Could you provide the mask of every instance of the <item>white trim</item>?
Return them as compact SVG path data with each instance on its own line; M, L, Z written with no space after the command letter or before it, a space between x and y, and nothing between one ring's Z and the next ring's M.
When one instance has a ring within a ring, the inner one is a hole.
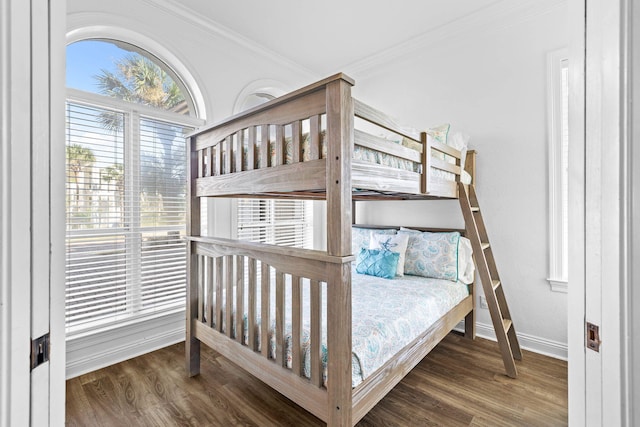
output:
M0 264L1 268L0 301L0 426L28 426L30 421L30 364L28 356L30 352L31 296L31 203L30 196L31 176L30 172L32 140L31 121L31 56L32 52L31 11L31 2L12 0L0 0L0 87L2 91L0 105L0 158L2 169L2 179L0 185ZM48 387L42 393L48 401ZM48 237L42 240L44 244L49 244ZM39 11L43 9L40 5L34 7Z
M185 340L184 310L173 313L141 322L127 324L120 327L107 330L92 335L72 338L67 341L67 359L66 378L68 379L148 353Z
M628 161L626 165L627 187L627 202L626 211L628 216L626 220L627 250L625 254L626 286L629 295L628 316L627 320L629 341L625 350L626 360L626 367L628 382L625 388L626 423L630 426L640 426L640 405L634 404L640 400L640 288L631 285L640 281L640 266L637 261L640 251L640 235L638 231L640 227L640 174L638 168L640 164L640 150L637 145L640 140L640 85L639 73L640 69L640 7L633 7L629 11L629 3L626 4L627 19L625 29L628 39L626 50L628 61L626 65L628 95L631 103L635 108L627 107L626 114L627 123L629 127L626 143L626 152Z
M562 360L567 360L568 349L565 343L550 340L532 335L516 332L521 348L539 354ZM492 325L478 322L476 322L476 335L482 338L497 342L497 339ZM464 332L464 322L460 322L454 329L459 332Z
M568 243L564 241L565 232L563 221L563 192L564 176L562 168L563 153L562 146L563 139L562 76L563 62L568 60L569 53L567 47L547 53L547 105L548 175L549 185L548 189L549 249L549 274L548 281L552 291L567 292L567 267L564 263L563 247Z
M70 88L66 88L66 99L70 100L76 103L101 108L107 107L126 112L129 114L135 112L145 117L168 121L184 126L195 127L204 126L205 120L195 117L178 114L172 112L151 107L145 105L128 102L114 98Z
M103 15L99 13L83 13L79 14L72 14L67 17L68 26L67 39L67 44L87 39L95 39L100 38L117 40L129 43L147 51L159 59L179 77L186 88L194 103L196 110L193 115L202 119L207 119L206 102L197 80L187 66L164 45L151 38L129 29L115 26L95 25Z
M569 275L575 285L568 290L567 306L568 314L567 338L568 342L568 417L571 426L584 426L586 422L586 400L585 321L585 191L585 64L586 0L568 0L569 29L569 141L569 246L570 250L569 265Z
M569 292L568 291L568 281L559 280L547 279L549 283L551 291L565 293Z
M50 359L50 426L64 425L65 420L66 383L65 378L66 349L65 334L65 294L59 290L64 289L65 277L65 184L66 178L65 167L65 112L63 107L65 100L65 76L66 0L50 0L49 5L50 27L50 90L51 96L50 119L51 138L50 157L50 238L51 263L50 268L50 336L52 345L55 350Z
M12 292L11 281L11 170L11 134L10 130L11 120L11 65L13 61L11 51L12 29L10 15L11 8L9 0L0 0L0 91L1 95L0 100L0 426L5 427L10 425L11 415L12 371L11 350L11 322L12 316L10 300Z

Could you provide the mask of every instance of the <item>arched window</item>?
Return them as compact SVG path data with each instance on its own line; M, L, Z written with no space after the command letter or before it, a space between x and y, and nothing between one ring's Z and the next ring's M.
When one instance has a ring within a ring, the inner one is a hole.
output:
M203 122L197 118L197 108L186 86L172 68L147 51L127 43L108 39L87 39L68 44L67 50L66 167L66 329L69 336L184 309L185 281L185 244L180 238L185 233L186 210L186 158L185 135Z

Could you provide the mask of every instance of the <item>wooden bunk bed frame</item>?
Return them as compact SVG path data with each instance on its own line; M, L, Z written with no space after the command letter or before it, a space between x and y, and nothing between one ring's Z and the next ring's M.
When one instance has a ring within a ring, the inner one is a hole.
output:
M416 134L403 130L385 115L351 97L352 80L343 74L338 74L193 133L188 147L188 274L186 340L186 363L189 376L197 375L200 369L200 342L204 343L332 426L350 426L356 423L383 397L445 336L461 321L465 319L465 335L475 337L474 292L470 284L470 295L382 367L353 389L351 371L351 324L351 264L354 260L351 240L352 220L356 200L455 199L464 188L460 182L460 152L448 146L428 140L426 133ZM236 197L325 199L327 212L327 250L319 251L200 236L200 200L204 197ZM291 369L287 368L284 337L285 277L292 282L292 337L301 337L301 283L303 279L310 283L311 317L310 336L311 378L303 376L300 339L291 340ZM412 172L352 159L354 144L421 164L420 172ZM354 131L354 117L358 117L420 144L420 151ZM256 313L256 298L269 301L271 271L275 271L275 359L269 357L268 330L271 318L267 304L261 304L261 313ZM323 384L320 338L321 332L320 285L326 286L327 362L327 383ZM302 159L303 120L310 131L307 159ZM455 181L431 178L432 168L455 174ZM468 152L465 169L474 178L474 152ZM457 159L455 165L433 157L433 153L444 153ZM239 328L247 311L248 341ZM294 147L288 159L285 151L285 137ZM275 154L275 163L264 145L259 143L266 140ZM322 157L320 139L325 136L326 156ZM260 330L260 351L256 343L256 327ZM244 306L246 284L248 307Z

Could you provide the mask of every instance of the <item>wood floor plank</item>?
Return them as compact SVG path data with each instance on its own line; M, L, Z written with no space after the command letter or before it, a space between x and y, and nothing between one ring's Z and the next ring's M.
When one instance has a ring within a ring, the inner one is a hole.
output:
M67 426L234 426L323 426L321 421L214 351L203 345L202 352L201 374L191 378L184 372L184 344L180 343L67 381ZM517 361L519 376L514 380L505 375L497 343L481 339L469 340L452 332L377 405L358 423L359 427L384 426L558 426L567 425L567 362L524 351L523 361Z

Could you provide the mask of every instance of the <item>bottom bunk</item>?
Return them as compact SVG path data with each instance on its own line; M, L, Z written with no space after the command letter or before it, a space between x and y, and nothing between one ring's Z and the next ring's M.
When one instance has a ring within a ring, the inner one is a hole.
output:
M370 246L369 238L394 236L397 230L353 229L353 248L362 248L357 257L333 257L319 251L289 248L207 237L191 237L189 304L187 330L187 367L192 376L199 372L199 343L204 343L331 425L354 425L381 399L445 336L464 319L467 336L473 337L473 278L471 254L458 232L434 235L441 250L438 255L437 278L406 274L400 277L396 268L391 272L368 270L366 275L357 273L373 265L363 255L377 252L364 250ZM402 262L410 274L426 267L416 255L425 233L403 230L405 243L411 237L414 241ZM446 266L446 258L456 264Z

